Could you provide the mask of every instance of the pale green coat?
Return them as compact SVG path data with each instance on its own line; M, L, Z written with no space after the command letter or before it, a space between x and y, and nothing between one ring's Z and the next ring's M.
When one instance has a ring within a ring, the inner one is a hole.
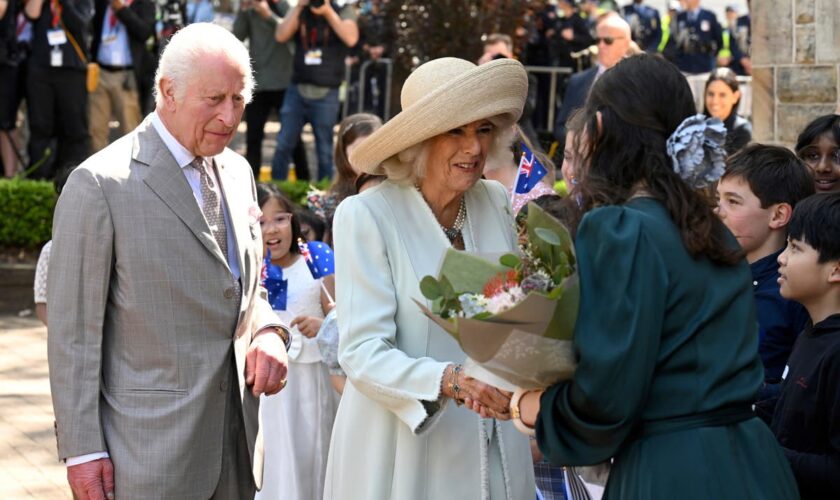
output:
M446 399L439 400L441 378L446 364L465 360L465 355L451 337L423 316L413 299L422 299L418 284L425 275L434 275L449 244L428 206L415 188L387 182L341 203L334 220L336 254L338 319L340 335L339 360L349 379L338 410L332 438L324 498L331 500L430 500L529 499L535 496L533 471L527 437L516 431L511 423L486 420ZM515 235L507 195L499 183L481 180L466 193L467 219L464 229L465 245L468 251L501 252L515 248Z

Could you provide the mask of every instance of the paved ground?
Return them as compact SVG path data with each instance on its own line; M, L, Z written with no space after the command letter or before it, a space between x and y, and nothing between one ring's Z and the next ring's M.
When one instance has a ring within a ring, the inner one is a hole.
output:
M53 422L53 413L48 380L46 329L33 315L23 319L12 315L0 316L0 498L7 499L31 498L46 499L67 499L72 498L66 479L65 466L57 461Z

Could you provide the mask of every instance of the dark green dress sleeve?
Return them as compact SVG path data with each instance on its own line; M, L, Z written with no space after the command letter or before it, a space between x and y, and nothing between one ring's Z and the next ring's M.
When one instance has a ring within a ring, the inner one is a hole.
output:
M554 385L543 393L536 429L540 449L552 463L578 465L599 463L615 455L620 446L634 429L646 401L656 362L665 311L668 280L665 264L658 250L644 233L639 212L616 206L597 208L585 216L577 233L576 248L581 287L581 299L574 341L579 364L573 380Z

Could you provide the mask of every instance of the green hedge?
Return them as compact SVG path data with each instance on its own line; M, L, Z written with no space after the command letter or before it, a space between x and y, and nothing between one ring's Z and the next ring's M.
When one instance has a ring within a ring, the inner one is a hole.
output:
M293 201L301 205L305 204L306 196L310 189L310 183L307 181L271 181ZM314 183L314 186L319 189L325 190L330 186L330 181L326 179Z
M0 216L0 246L9 246L29 248L34 248L50 239L51 233L52 216L57 196L51 182L29 180L14 178L12 179L0 179L0 205L2 212Z
M53 213L57 197L52 182L15 178L11 179L0 179L0 230L0 247L13 247L36 248L50 239ZM272 181L296 203L303 203L310 187L307 181ZM320 189L327 189L329 181L321 181L315 184Z
M36 248L51 238L51 228L53 213L57 197L51 182L15 178L13 179L0 179L0 208L3 212L0 216L0 247L13 247ZM310 187L308 181L272 181L296 203L303 204ZM555 184L555 189L560 195L565 195L565 185L562 181ZM329 180L321 180L314 185L320 189L328 189Z

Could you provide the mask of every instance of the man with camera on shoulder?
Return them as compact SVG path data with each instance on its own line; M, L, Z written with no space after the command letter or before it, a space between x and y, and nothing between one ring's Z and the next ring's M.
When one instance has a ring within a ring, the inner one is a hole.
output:
M280 115L282 126L277 139L277 145L272 166L272 178L277 179L287 179L290 158L305 122L311 123L315 138L318 166L317 179L333 178L333 128L337 120L340 105L337 91L344 77L344 59L348 49L358 43L359 33L355 13L350 6L339 7L336 3L326 0L300 0L277 27L274 39L282 43L294 38L296 45L292 75L292 84L286 92ZM307 172L296 172L299 178L309 179Z

